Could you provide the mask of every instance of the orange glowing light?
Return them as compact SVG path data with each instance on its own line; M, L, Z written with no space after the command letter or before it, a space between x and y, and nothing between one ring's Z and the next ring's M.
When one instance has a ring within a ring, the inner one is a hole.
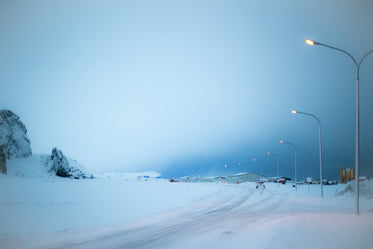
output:
M309 45L313 46L315 43L314 41L309 39L305 39L305 42Z

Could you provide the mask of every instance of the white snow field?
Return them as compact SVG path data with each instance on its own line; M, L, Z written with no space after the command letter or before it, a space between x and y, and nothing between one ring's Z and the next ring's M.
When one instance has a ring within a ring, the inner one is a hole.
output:
M342 184L324 187L324 198L320 199L320 185L299 185L297 193L290 184L280 185L267 183L263 194L255 188L255 183L239 184L193 183L171 183L166 180L106 177L80 180L38 175L33 173L32 177L9 175L0 175L0 248L35 248L126 249L136 248L143 249L184 249L259 248L373 248L373 198L362 196L360 202L360 216L354 215L354 197L348 192L341 196L334 195L347 186ZM369 187L373 184L364 184Z

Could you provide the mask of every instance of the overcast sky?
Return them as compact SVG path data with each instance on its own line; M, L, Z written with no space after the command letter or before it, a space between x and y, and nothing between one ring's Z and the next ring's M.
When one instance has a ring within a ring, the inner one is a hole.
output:
M354 167L355 147L355 83L356 69L351 59L345 54L320 46L308 46L303 39L310 38L348 51L358 60L373 47L373 0L259 1L78 1L26 1L0 0L0 109L9 109L16 113L26 125L34 153L50 153L55 146L93 172L155 170L167 175L200 174L227 174L243 171L260 172L259 164L253 158L262 163L264 175L276 175L276 160L264 154L270 151L280 156L280 175L294 176L294 153L291 147L278 141L283 139L296 144L298 155L298 177L318 176L318 127L316 121L309 117L291 114L292 109L312 113L321 120L322 129L324 176L337 177L342 166ZM373 54L362 63L360 70L361 138L361 174L373 176Z

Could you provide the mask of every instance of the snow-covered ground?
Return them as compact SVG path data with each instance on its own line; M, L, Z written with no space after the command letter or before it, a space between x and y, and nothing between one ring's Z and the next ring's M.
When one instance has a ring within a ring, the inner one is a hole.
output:
M114 174L109 177L79 180L54 177L24 177L12 175L8 176L0 175L0 248L106 248L139 248L143 249L194 248L329 248L373 248L373 199L362 196L360 202L361 216L354 215L354 197L348 192L341 196L335 195L347 185L324 186L324 199L320 198L320 185L300 185L297 192L289 184L281 185L267 183L263 194L255 188L255 183L239 184L193 183L173 183L160 179L139 179L135 177L125 178L123 174L118 179Z

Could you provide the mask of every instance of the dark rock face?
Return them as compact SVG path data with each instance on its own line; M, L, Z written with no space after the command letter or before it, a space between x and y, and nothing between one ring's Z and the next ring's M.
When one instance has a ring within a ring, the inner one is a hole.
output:
M92 180L93 176L91 175L89 176L79 168L73 167L70 165L68 159L63 155L62 151L57 149L58 148L54 148L53 147L51 156L47 158L46 165L50 172L54 173L58 176L62 177L66 177L78 179L82 179L91 178Z
M5 174L7 174L6 157L6 156L3 149L3 146L0 145L0 173Z
M25 126L17 115L12 112L8 110L0 110L0 143L3 147L3 151L7 159L16 158L21 158L31 156L32 152L30 144L30 140L27 135L27 130Z
M58 148L54 148L53 147L51 156L49 157L47 161L47 165L49 169L49 171L55 172L56 175L62 177L69 177L71 176L70 171L71 169L67 159L63 154L62 151L57 149Z

